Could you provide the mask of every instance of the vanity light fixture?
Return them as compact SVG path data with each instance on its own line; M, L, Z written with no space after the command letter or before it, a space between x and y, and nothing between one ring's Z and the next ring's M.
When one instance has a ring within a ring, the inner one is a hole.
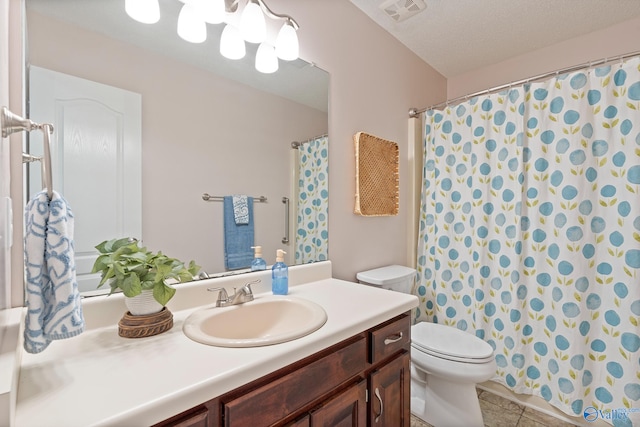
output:
M206 23L217 24L224 22L226 17L226 13L225 0L194 0L196 7L197 12Z
M158 22L160 18L159 1L157 0L125 0L125 11L131 18L142 23L151 24Z
M297 31L299 27L296 21L291 16L274 13L266 4L263 0L249 0L259 5L263 13L270 18L276 20L285 21L279 32L275 44L275 52L278 58L289 61L297 59L299 54L299 44L297 35Z
M220 42L220 53L228 59L242 59L246 53L245 42L260 43L256 56L256 70L265 73L272 73L278 70L278 59L293 61L299 57L299 44L297 34L298 24L291 16L274 13L266 4L264 0L247 0L243 9L239 11L239 4L245 0L179 0L184 3L179 15L177 30L180 37L192 43L203 43L206 39L206 23L226 23ZM128 15L139 22L154 23L160 19L159 0L125 0L125 9ZM285 22L280 29L274 44L266 42L266 17ZM239 27L234 26L239 22Z
M276 39L275 52L280 59L291 61L297 59L299 55L299 44L296 31L296 27L294 27L295 22L291 19L287 18L284 25L281 28Z
M185 40L192 43L201 43L205 41L207 36L206 24L199 12L196 2L186 2L182 7L178 17L177 32L180 37Z
M244 41L261 44L256 57L256 69L261 72L273 73L278 69L277 58L289 61L299 58L299 44L297 34L298 24L291 16L274 13L263 0L248 0L240 16L240 33ZM272 19L284 21L274 45L262 47L266 37L266 26L265 15ZM221 51L227 52L232 50L231 46L223 46L223 44L232 40L226 39L221 41ZM231 1L232 11L236 12L238 0L226 0L227 2ZM233 43L238 43L234 37ZM227 6L227 11L231 10Z
M256 0L249 0L241 14L240 27L241 34L246 41L252 43L263 43L266 39L266 22L260 6Z
M243 58L246 53L245 43L240 33L240 30L231 24L226 24L221 36L220 45L220 53L225 57L229 59L235 60Z
M278 59L275 52L275 48L267 43L263 41L258 48L256 55L255 66L258 71L266 74L274 72L278 70Z

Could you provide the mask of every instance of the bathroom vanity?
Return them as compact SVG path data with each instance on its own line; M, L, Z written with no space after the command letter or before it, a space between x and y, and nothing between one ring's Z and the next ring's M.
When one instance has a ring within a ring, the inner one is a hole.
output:
M53 343L41 354L22 354L17 395L15 427L149 425L168 426L355 425L409 425L409 353L411 312L418 304L416 297L331 278L330 261L290 268L290 296L311 300L323 307L327 314L327 321L321 328L301 338L280 344L249 348L228 348L205 345L189 339L181 330L186 318L198 308L215 303L215 295L206 291L207 287L222 286L230 290L256 278L262 279L262 287L254 287L255 299L268 296L269 271L182 284L169 306L174 316L174 328L160 335L139 339L118 337L117 323L126 309L121 295L86 299L83 305L88 329L78 337Z
M409 352L410 338L410 319L408 314L404 314L257 380L160 423L155 426L265 426L276 425L299 426L325 426L330 427L340 425L363 426L369 425L384 426L409 426L410 380Z

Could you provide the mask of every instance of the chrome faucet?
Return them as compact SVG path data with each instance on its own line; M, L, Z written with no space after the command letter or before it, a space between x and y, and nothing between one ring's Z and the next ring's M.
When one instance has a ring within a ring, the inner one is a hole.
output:
M221 287L213 288L209 288L206 290L213 292L218 291L218 297L216 303L216 307L223 307L240 304L254 300L254 296L251 287L252 284L260 283L261 282L260 278L244 285L237 292L235 287L234 290L234 294L229 297L225 288Z

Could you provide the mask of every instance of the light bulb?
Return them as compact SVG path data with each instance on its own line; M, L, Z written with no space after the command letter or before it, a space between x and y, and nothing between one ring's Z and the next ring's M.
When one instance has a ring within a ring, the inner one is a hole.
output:
M264 73L272 73L278 70L278 59L275 53L274 47L265 43L261 43L257 50L256 57L255 66L258 71Z
M177 29L178 35L185 40L192 43L203 43L206 39L206 24L199 15L197 10L195 4L191 2L186 2L179 13Z
M228 23L223 30L220 42L220 53L226 58L235 60L243 58L245 56L246 52L244 41L238 29Z
M296 29L287 21L282 27L279 32L276 40L275 51L278 57L284 60L291 61L297 59L299 55L299 44Z
M226 16L225 4L225 0L194 0L197 12L203 21L213 24L218 24L223 22Z
M160 18L159 4L158 0L125 0L125 11L131 18L141 23L152 24L158 22Z
M242 36L247 42L256 43L262 43L266 38L266 22L260 6L252 0L250 0L243 11L241 16L240 29Z

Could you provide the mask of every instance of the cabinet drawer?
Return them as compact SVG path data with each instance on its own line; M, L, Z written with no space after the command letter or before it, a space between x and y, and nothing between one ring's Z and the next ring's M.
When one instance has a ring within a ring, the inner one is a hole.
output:
M369 362L374 364L404 349L409 349L410 343L410 332L411 324L409 314L404 314L385 323L369 332L370 343Z
M331 391L349 379L361 373L366 367L365 356L367 351L365 337L360 335L357 339L325 356L270 382L237 398L223 403L224 419L224 425L228 427L239 426L266 426L275 423L300 409L314 400Z

